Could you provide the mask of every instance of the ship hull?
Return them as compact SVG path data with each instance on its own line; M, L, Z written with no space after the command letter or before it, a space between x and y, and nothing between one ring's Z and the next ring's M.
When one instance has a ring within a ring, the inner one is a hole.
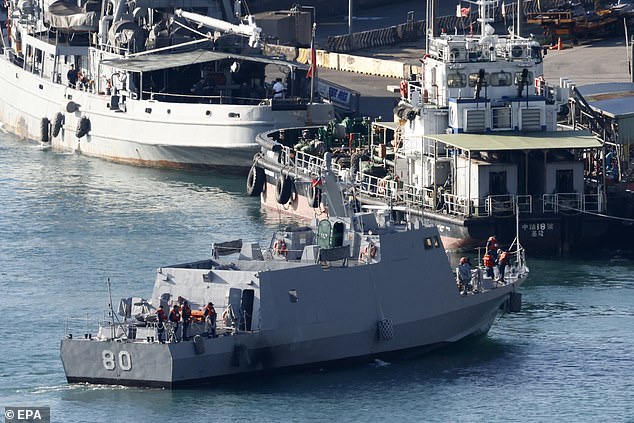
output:
M510 286L463 299L475 303L470 306L441 315L395 325L393 329L393 338L388 341L379 339L375 322L367 322L370 329L359 332L319 337L311 336L312 330L307 331L306 339L301 339L301 335L282 330L245 333L238 336L223 336L216 338L203 338L205 352L198 355L193 342L187 341L175 344L143 343L64 339L61 343L61 356L69 383L94 383L171 388L184 388L212 382L219 379L233 379L280 370L289 370L301 367L332 365L345 362L379 358L410 357L476 335L486 334L511 290ZM120 370L119 357L129 360L129 370ZM114 369L106 370L104 363L110 364L111 356L113 361Z
M22 139L43 142L47 137L54 150L71 151L112 161L149 167L196 168L218 168L243 172L250 166L253 156L259 149L254 140L258 133L278 127L325 123L332 118L332 106L328 104L305 105L302 110L275 110L269 105L249 105L172 103L149 100L126 100L124 109L111 110L112 96L73 89L50 81L16 66L2 57L0 61L0 90L3 94L0 104L0 121L3 129ZM78 136L81 118L88 118L90 129L86 135ZM63 123L57 136L52 135L58 114L62 117ZM45 117L50 123L48 131L42 129Z
M519 221L519 234L523 246L533 253L547 255L587 250L600 245L600 241L607 231L609 222L598 216L578 214L574 215L558 214L533 216L521 215ZM413 208L408 212L424 216L425 220L437 226L444 246L448 251L461 252L474 250L485 245L487 238L493 235L504 245L508 247L516 236L516 220L511 217L493 217L495 216L462 218L441 213L435 213ZM276 179L280 173L268 170L266 172L267 181L264 189L260 196L262 207L270 212L292 216L308 221L316 217L320 219L327 216L327 209L321 204L316 209L310 206L308 186L311 182L300 177L294 179L293 193L288 203L280 204L276 198ZM360 195L358 199L362 205L375 206L385 206L385 202ZM404 213L395 210L394 213ZM263 164L260 159L259 164Z

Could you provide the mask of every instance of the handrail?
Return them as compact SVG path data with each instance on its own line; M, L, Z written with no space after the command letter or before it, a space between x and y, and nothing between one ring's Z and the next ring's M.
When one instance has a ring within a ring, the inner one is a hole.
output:
M149 91L142 91L142 95L149 95L150 100L160 101L156 97L183 99L192 99L197 100L192 103L203 103L226 104L264 105L270 105L270 99L250 98L221 95L216 95L212 96L206 95L179 94L175 93L168 93Z
M385 179L359 172L356 178L358 192L377 199L388 201L393 205L401 205L418 208L428 211L442 210L449 215L466 217L471 216L481 217L496 216L512 216L516 214L531 215L535 213L534 200L532 195L493 195L477 198L469 198L464 196L447 193L437 193L437 204L433 204L434 192L433 188L422 188L389 179ZM538 211L545 214L592 212L603 212L605 207L603 195L599 192L595 194L565 193L549 194L542 194L542 208Z
M358 190L359 192L370 195L377 198L395 200L399 200L403 198L402 194L399 195L398 182L394 180L381 178L361 172L357 174Z
M310 176L321 174L326 168L325 159L305 152L294 150L296 149L286 146L282 146L280 157L283 165L289 167L296 173L303 173ZM334 173L338 174L342 169L340 165L336 163L331 163L331 168Z

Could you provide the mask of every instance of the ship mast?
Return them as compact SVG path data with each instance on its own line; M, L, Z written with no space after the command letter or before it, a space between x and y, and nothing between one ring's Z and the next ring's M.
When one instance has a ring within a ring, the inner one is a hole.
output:
M497 7L498 0L478 0L477 2L479 10L479 16L477 20L480 25L480 33L484 35L486 32L484 28L495 20L494 14L496 5Z
M426 9L426 19L425 24L426 28L425 39L425 45L426 53L429 53L429 45L430 39L436 37L436 13L438 2L438 0L427 0Z

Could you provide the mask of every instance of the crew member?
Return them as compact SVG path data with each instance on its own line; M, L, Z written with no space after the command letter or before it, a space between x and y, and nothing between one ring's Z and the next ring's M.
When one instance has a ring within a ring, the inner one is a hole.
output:
M167 322L167 316L163 308L163 305L160 305L156 312L158 321L157 327L158 339L160 343L165 343L165 322Z
M495 236L490 236L487 241L486 246L486 250L487 252L492 251L497 251L498 247L498 243Z
M508 252L507 252L500 249L498 251L498 263L499 277L499 281L504 282L504 277L505 269L508 264Z
M205 306L204 313L206 332L208 337L216 337L216 320L217 314L215 310L212 302L210 302Z
M495 262L494 261L493 257L487 252L483 257L483 263L486 269L486 273L487 277L493 278L494 276L494 272L493 267Z
M181 315L179 310L179 306L176 303L171 311L169 315L169 320L172 326L173 334L174 338L176 342L180 341L179 330L179 323L181 319Z
M78 75L77 70L75 70L74 64L71 64L70 67L69 71L67 72L68 86L72 88L76 88L76 86L78 79Z
M458 284L459 292L462 294L466 294L468 290L471 279L471 267L467 258L463 256L460 260L460 263L456 270L456 275Z
M487 241L486 246L486 253L485 258L487 254L489 256L491 265L490 266L484 265L487 269L487 276L494 277L494 266L497 264L498 256L497 252L498 248L498 243L495 236L490 236Z
M184 341L188 340L188 334L191 321L191 315L192 313L188 301L184 301L182 308L183 331L183 339Z
M285 95L285 91L286 89L283 83L281 78L277 78L276 81L273 86L273 98L276 99L283 99Z

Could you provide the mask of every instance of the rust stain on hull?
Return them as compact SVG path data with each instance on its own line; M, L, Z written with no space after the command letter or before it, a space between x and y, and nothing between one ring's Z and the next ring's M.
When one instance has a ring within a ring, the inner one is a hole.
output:
M247 175L250 167L247 167L235 165L228 166L224 165L218 165L186 163L163 160L130 159L107 156L98 156L97 158L116 163L149 168L163 168L179 170L223 170L223 172L236 175Z

